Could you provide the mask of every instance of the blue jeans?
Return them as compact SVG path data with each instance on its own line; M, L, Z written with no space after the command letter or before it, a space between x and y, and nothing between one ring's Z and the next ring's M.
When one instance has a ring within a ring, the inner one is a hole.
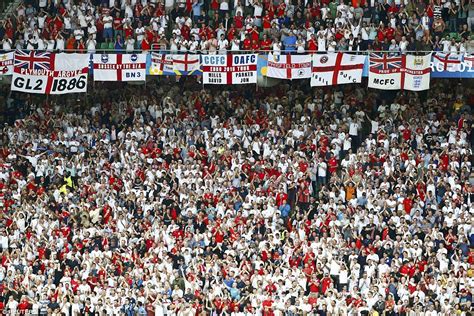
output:
M103 35L104 39L112 39L113 37L113 28L104 28Z

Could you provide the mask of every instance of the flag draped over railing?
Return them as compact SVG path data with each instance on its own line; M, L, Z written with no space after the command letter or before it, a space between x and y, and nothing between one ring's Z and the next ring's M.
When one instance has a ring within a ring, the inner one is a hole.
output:
M33 93L56 94L83 92L87 91L87 75L91 75L94 81L145 81L147 76L201 76L203 84L218 84L225 85L258 83L261 78L271 78L284 80L309 79L309 84L313 87L360 83L363 77L368 77L368 87L378 89L419 91L429 89L431 78L474 78L474 55L437 52L425 54L396 54L384 52L373 52L367 55L357 52L341 52L292 55L272 52L263 54L247 53L217 55L209 54L181 54L161 52L135 53L125 54L118 53L74 54L31 51L15 51L0 54L0 76L12 75L12 90Z

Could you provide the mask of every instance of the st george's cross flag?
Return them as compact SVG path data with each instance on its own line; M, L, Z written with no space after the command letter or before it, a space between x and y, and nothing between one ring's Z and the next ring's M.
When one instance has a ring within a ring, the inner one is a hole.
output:
M271 53L268 55L267 72L266 76L268 77L284 79L303 79L311 77L311 55L287 55L273 54Z
M474 68L474 54L465 54L464 57L464 65L469 68Z
M362 75L364 64L366 58L365 56L340 53L336 53L319 55L320 54L314 54L312 60L312 67L311 86L326 86L342 84L356 83L360 83L362 79Z
M257 62L258 54L229 54L227 55L202 55L203 84L249 84L257 82Z
M449 53L435 53L432 58L434 71L443 72L441 71L455 72L459 71L461 66L461 62L462 56L461 54Z
M9 52L1 54L0 55L0 76L3 75L10 75L13 73L14 53L15 52Z
M149 70L149 74L152 75L175 75L173 68L173 55L171 54L166 54L156 53L152 52L150 58L151 56L151 62Z
M93 54L93 70L94 81L144 81L146 73L146 54Z
M181 74L190 75L200 70L201 66L200 59L200 55L186 54L180 55L174 54L172 58L173 62L173 71L177 74Z
M428 90L430 86L430 81L431 69L430 65L431 59L431 54L421 55L419 56L407 54L409 55L404 56L404 70L401 75L401 85L402 89L412 91L417 91Z

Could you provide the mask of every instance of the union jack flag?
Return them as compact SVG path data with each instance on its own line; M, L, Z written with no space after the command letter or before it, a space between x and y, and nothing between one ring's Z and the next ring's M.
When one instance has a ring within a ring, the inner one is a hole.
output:
M371 72L384 74L400 72L403 67L403 56L389 56L386 54L376 54L372 53L369 58L370 64L369 68Z
M27 52L19 50L15 52L14 60L14 67L39 70L41 69L48 70L52 70L52 66L54 63L51 59L54 54L46 52L37 52L33 51Z

